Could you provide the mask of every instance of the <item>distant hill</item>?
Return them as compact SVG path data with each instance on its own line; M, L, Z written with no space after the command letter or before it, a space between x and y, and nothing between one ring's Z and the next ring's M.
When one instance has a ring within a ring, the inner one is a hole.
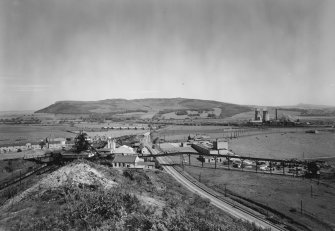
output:
M309 110L307 109L335 109L335 106L321 105L314 104L310 104L298 103L300 104L289 106L280 106L280 108L290 108L288 109L292 108L303 109Z
M223 118L251 110L250 107L216 101L180 98L149 98L145 99L136 99L132 100L120 99L109 99L97 101L59 101L47 107L37 111L35 113L67 114L112 114L141 113L154 112L153 115L162 115L165 113L174 112L182 114L191 111L197 111L202 114L205 111L209 113L216 109L220 110L218 117Z
M309 104L305 104L301 103L296 105L290 106L286 106L276 107L280 110L284 110L300 112L300 116L319 116L323 117L328 116L335 116L335 107L333 106L321 105Z

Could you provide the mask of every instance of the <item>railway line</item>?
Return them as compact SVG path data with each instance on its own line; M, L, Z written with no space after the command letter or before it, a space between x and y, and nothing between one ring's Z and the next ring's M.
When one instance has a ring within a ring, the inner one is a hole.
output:
M266 217L250 210L221 196L194 179L177 170L174 166L164 166L165 170L173 176L180 182L184 185L191 191L199 194L211 200L212 204L221 209L240 219L248 221L257 225L263 228L266 228L275 231L282 231L287 230L283 225L275 224L267 219ZM158 161L164 164L168 164L169 161L164 157L158 157Z
M267 220L267 218L263 216L257 215L249 210L244 208L237 203L231 201L222 196L217 194L218 193L213 192L213 190L209 189L205 186L196 180L179 170L177 170L175 166L172 167L180 174L188 180L193 184L202 190L216 198L225 203L228 204L236 209L248 214L249 215L258 219L258 220L262 220L262 222L266 223L271 226L276 226L274 227L278 230L286 230L286 229L278 224L274 224L273 222Z
M33 170L22 175L21 176L14 179L9 180L1 182L0 183L0 190L2 190L11 186L34 175L39 175L48 172L56 170L59 166L43 164L43 165Z

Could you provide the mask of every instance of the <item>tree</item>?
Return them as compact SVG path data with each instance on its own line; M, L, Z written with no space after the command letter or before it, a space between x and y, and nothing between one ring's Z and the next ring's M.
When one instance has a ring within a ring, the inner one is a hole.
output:
M45 141L41 141L39 144L39 145L41 148L42 150L45 145L46 145Z
M90 147L90 145L87 140L87 134L83 132L80 132L77 136L74 141L75 141L74 148L75 150L74 151L78 153L82 152L80 151L85 151L89 149Z

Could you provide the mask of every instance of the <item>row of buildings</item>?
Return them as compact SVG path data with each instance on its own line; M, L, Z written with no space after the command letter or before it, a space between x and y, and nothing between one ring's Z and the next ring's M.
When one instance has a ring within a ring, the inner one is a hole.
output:
M114 126L105 126L100 128L103 130L147 130L151 129L148 127L142 127L132 126L134 127L130 126L126 127L122 126L116 127L117 126L112 127Z
M19 152L24 151L33 150L42 149L40 142L29 142L31 143L12 145L0 147L0 154L3 153ZM65 140L56 140L52 141L47 141L49 142L45 143L44 148L53 149L59 149L66 148L73 145L73 142L69 142Z

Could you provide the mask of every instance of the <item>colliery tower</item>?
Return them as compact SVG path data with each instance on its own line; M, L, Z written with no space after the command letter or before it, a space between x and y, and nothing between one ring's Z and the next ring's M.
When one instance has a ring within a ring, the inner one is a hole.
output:
M251 122L259 124L263 123L267 123L271 121L270 120L269 111L266 109L264 108L261 112L261 109L257 108L255 108L255 114L253 122L252 120Z
M261 121L262 120L261 116L261 112L260 109L256 108L255 111L255 116L254 120L257 121Z
M265 123L270 121L270 118L269 113L267 109L263 109L263 122Z
M292 116L288 115L283 115L281 119L278 118L278 110L280 109L275 108L274 111L274 118L270 119L270 114L268 109L267 108L263 108L262 110L259 108L255 108L254 114L254 118L248 122L248 124L260 126L262 125L279 126L277 125L284 126L295 126L300 124L299 121L294 121L294 117L292 120Z

